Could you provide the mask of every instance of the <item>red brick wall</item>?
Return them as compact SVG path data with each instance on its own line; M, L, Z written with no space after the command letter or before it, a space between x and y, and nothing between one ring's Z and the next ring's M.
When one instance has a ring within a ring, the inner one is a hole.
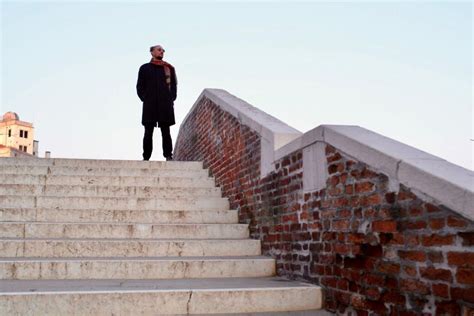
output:
M240 222L249 224L252 238L262 239L262 253L276 257L278 274L311 281L324 287L326 309L333 312L361 315L460 315L474 312L474 224L441 205L424 202L409 189L401 184L398 193L389 191L387 176L373 171L364 163L352 160L330 145L325 145L329 176L326 188L313 192L303 193L303 170L302 149L294 152L276 162L276 170L260 180L260 136L245 126L241 125L237 119L205 98L182 125L176 144L175 157L180 160L203 160L205 167L210 169L224 195L230 199L231 208L238 209Z

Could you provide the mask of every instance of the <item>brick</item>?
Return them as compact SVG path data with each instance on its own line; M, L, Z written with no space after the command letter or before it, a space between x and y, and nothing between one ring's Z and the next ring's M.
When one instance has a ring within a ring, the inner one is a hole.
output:
M399 289L399 287L398 276L397 278L393 277L386 277L385 282L385 288L390 289Z
M344 268L350 268L361 269L365 268L369 263L369 265L371 264L366 261L368 261L367 258L364 257L359 255L357 255L353 258L349 257L344 258Z
M382 296L382 301L389 303L390 303L403 306L405 305L405 297L402 295L397 291L392 291L388 290L390 291L385 291L385 292Z
M450 301L439 301L437 302L436 303L436 315L460 315L460 307L456 302Z
M462 240L462 245L465 246L474 246L474 232L459 232L458 235Z
M268 234L270 235L266 235L263 240L265 242L276 242L280 240L280 235L278 234Z
M365 208L364 214L363 214L365 218L369 218L377 216L376 215L376 213L375 209L371 208L367 208L366 210Z
M342 290L346 290L347 291L349 287L349 281L345 279L339 279L337 282L337 288Z
M380 233L379 235L380 243L383 245L403 245L405 240L404 236L402 234L396 233Z
M384 302L376 300L378 301L375 301L369 300L367 301L368 307L368 309L375 312L376 315L385 315L387 312L387 308L384 303Z
M407 234L405 238L405 242L406 246L413 247L419 245L419 236L417 235Z
M376 221L372 223L372 230L376 232L393 232L397 231L397 223L394 221Z
M430 228L435 229L440 229L444 227L445 225L445 219L443 218L434 218L436 219L431 219L429 220L429 224Z
M396 200L396 193L394 192L389 192L385 194L385 201L390 204L393 204Z
M416 199L416 195L409 191L400 191L398 194L398 201L410 200L414 200Z
M345 193L349 195L352 195L354 192L354 186L351 184L347 185L345 185Z
M345 197L340 197L338 198L333 201L333 205L336 207L343 207L349 205L349 200Z
M330 164L328 167L328 173L331 174L338 172L342 172L344 169L344 164L342 163L333 163L335 164Z
M433 204L429 203L425 203L424 205L425 209L428 213L440 212L441 211L439 207Z
M414 230L424 229L428 226L427 225L426 221L420 220L416 221L409 221L403 222L402 226L405 231L405 229Z
M357 196L350 196L349 203L350 206L354 208L360 206L361 199Z
M333 277L322 277L321 280L321 284L328 287L335 288L337 287L337 278Z
M340 179L339 175L334 175L329 178L329 182L330 186L337 186L335 185L339 184L339 179Z
M426 255L425 253L421 251L407 250L408 251L403 250L399 250L398 253L399 257L403 259L413 261L422 262L426 260Z
M417 274L417 270L415 266L403 266L403 271L409 276L415 277Z
M282 167L288 166L291 162L289 158L284 158L281 165L282 165Z
M412 217L416 217L422 215L423 211L421 207L416 206L409 208L409 215Z
M450 265L462 267L469 267L474 268L474 252L449 252L447 256L448 260L448 264Z
M359 183L355 183L355 192L357 193L361 193L372 192L374 189L374 184L370 182L361 182Z
M351 300L350 302L352 307L360 309L366 309L367 307L368 306L364 297L359 295L352 295Z
M349 293L341 292L342 291L337 291L335 294L336 300L340 303L345 305L349 305L350 304L351 296Z
M356 161L352 160L347 160L346 163L346 168L349 169L354 165L356 164Z
M329 196L337 196L342 194L343 193L342 189L338 187L333 187L335 188L329 188L328 191L327 190Z
M361 233L349 233L347 236L349 242L358 244L359 243L363 243L365 239L366 235Z
M441 284L432 284L432 291L433 295L445 298L449 298L449 286L445 284L439 283Z
M361 177L364 178L373 178L378 176L378 174L365 167L364 168L361 173Z
M467 284L474 285L474 269L464 268L459 268L457 269L456 278L457 282L463 284Z
M350 246L343 244L335 244L334 247L334 252L345 255L350 254L350 250L351 250Z
M436 280L452 282L452 277L451 272L450 270L434 268L435 267L420 267L420 273L422 277L432 280Z
M325 154L328 155L336 152L336 149L332 146L328 144L327 144L325 148Z
M451 287L450 291L450 295L453 300L462 300L470 303L474 303L474 287L461 288L459 287Z
M425 246L437 246L450 245L454 243L455 237L454 235L442 235L432 234L434 235L427 236L423 236L422 239L422 244Z
M324 241L328 241L336 239L336 233L334 232L324 232L322 238Z
M459 217L449 216L447 219L447 225L450 227L465 227L469 224L468 223L467 221L460 218Z
M340 179L340 183L345 184L346 184L346 183L348 176L347 172L343 172L342 174L341 172Z
M380 194L376 193L374 193L368 196L363 196L361 199L361 205L366 206L377 205L381 204L382 199Z
M370 287L365 289L365 293L364 293L367 297L368 298L372 300L377 300L381 297L381 293L379 289L375 287Z
M383 275L371 274L366 274L364 278L364 282L368 285L375 286L380 286L380 287L384 286L385 282L385 278Z
M400 266L398 263L386 262L381 262L378 267L378 271L383 273L398 274L400 271Z
M386 219L391 219L393 218L392 213L392 209L387 207L381 207L379 211L378 211L376 215L381 218Z
M362 287L357 284L358 283L353 282L349 282L349 291L353 293L360 293L362 291Z
M412 292L420 294L427 295L430 291L429 286L425 283L418 280L412 279L402 279L400 282L400 286L401 290L408 292Z
M358 208L354 210L354 216L357 218L362 218L362 209L360 208Z
M332 229L337 230L348 230L350 226L350 221L348 220L339 220L337 221L333 221L332 225Z
M340 218L344 218L351 217L352 213L350 209L344 209L342 210L341 210L337 212L337 216Z
M328 156L327 157L327 162L329 163L340 160L343 157L337 152L332 155Z
M383 250L381 245L374 245L366 244L362 244L361 247L361 252L363 255L377 257L382 257L383 253Z
M428 260L429 260L433 263L440 263L444 262L444 260L442 252L438 251L430 251L432 252L427 252Z
M324 265L320 265L314 264L315 265L311 265L311 273L314 273L319 275L323 275L324 273Z

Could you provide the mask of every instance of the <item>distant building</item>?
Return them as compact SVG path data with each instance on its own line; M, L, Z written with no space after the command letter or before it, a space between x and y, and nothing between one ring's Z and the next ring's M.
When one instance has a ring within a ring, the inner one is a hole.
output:
M34 139L34 128L32 123L21 121L17 113L13 112L7 112L2 117L0 121L0 157L34 156L38 157L38 141Z

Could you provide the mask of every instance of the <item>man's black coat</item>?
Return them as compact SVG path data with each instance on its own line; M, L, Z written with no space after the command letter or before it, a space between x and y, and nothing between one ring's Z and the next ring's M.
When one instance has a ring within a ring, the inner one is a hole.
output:
M138 78L136 87L138 96L143 103L142 114L142 125L149 123L154 123L158 122L158 126L168 125L170 126L175 124L174 108L174 104L177 94L177 85L174 66L171 69L171 91L168 87L165 80L165 71L163 66L154 64L150 62L140 66L138 74Z

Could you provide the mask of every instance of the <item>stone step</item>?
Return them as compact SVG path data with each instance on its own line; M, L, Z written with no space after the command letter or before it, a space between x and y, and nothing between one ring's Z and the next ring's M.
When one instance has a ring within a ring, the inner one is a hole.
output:
M200 188L173 188L146 186L132 186L78 185L49 185L27 184L0 184L0 195L43 196L103 196L126 197L159 197L170 198L193 197L197 196L222 197L221 191L219 187Z
M175 238L178 239L238 239L249 238L248 224L156 224L134 223L74 223L68 222L64 223L14 222L0 222L0 238L75 238L88 239L101 238L105 239L114 238L167 239Z
M130 186L149 186L165 188L182 188L195 187L208 188L215 187L215 180L211 177L203 177L199 178L193 177L150 177L128 176L85 176L42 175L0 174L0 183L9 184L26 184L49 185L97 185Z
M0 280L41 280L94 279L169 279L192 278L217 278L240 277L262 277L275 275L275 261L272 257L260 256L249 256L229 257L159 257L103 258L0 258Z
M229 209L229 202L227 198L219 197L206 197L184 198L177 199L175 198L147 198L125 197L75 197L71 196L67 197L55 196L27 196L5 195L0 195L0 208L55 208L59 210L72 208L77 209L107 209L114 208L124 210L135 210L139 209L148 210L222 210Z
M46 167L48 166L22 166L12 165L4 166L0 165L0 174L40 175L57 175L80 176L88 175L95 176L103 176L107 175L126 176L154 177L158 176L167 177L192 177L201 178L209 176L209 171L206 169L193 169L189 170L169 169L128 168L95 167L80 167L58 166Z
M336 315L323 309L312 309L310 310L295 311L271 312L266 312L244 313L223 313L211 314L214 316L333 316ZM193 314L196 316L207 316L210 314ZM173 314L176 316L185 316L185 314Z
M11 157L7 157L5 158L0 158L0 166L56 166L79 167L97 167L120 168L143 168L156 169L179 170L199 170L203 169L203 165L202 161L152 161L130 160L93 159L82 159L60 158L47 158Z
M156 315L236 313L272 312L322 309L322 292L319 286L301 282L286 280L280 277L267 277L265 278L233 278L146 280L22 280L2 281L0 297L0 315L29 314L42 315L49 314L60 315L75 314L94 315L103 314L112 315L151 314Z
M238 223L238 210L178 210L174 211L168 210L127 210L105 209L101 210L91 209L72 209L62 210L42 208L0 208L0 221L6 222L17 221L23 221L28 222L32 221L41 222L63 222L67 221L74 222L91 222L114 223L146 223L161 224L210 223Z
M252 239L197 239L193 240L179 239L66 239L48 239L38 238L32 239L4 238L0 238L0 257L104 257L125 257L174 256L248 256L261 255L261 245L260 240Z

